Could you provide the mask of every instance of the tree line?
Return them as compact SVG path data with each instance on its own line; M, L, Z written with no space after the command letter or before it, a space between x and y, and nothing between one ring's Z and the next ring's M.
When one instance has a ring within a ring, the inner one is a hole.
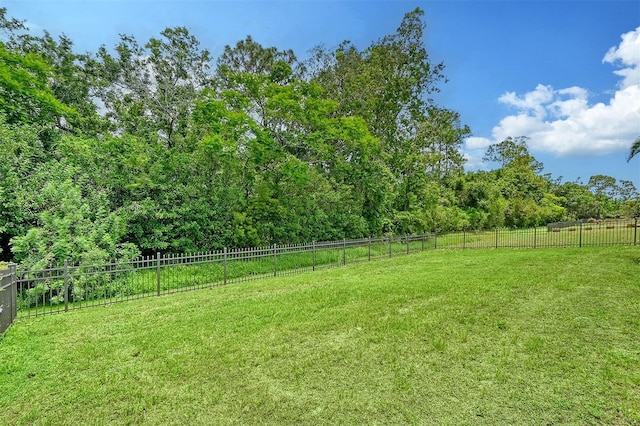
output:
M591 177L588 182L564 182L542 173L542 165L529 153L526 136L509 138L488 148L484 159L497 167L493 170L465 172L461 144L471 132L456 112L437 104L432 97L445 82L444 64L431 61L423 41L424 13L419 8L406 14L395 33L383 37L362 50L346 40L335 48L315 47L303 61L292 51L263 46L249 36L229 47L216 59L185 27L168 28L144 43L124 34L116 46L100 46L96 52L78 54L68 36L33 35L21 21L8 17L6 8L0 10L0 259L34 267L50 265L65 259L85 263L132 259L142 254L204 251L227 248L457 229L530 226L568 219L632 216L639 214L638 192L631 182L600 175Z

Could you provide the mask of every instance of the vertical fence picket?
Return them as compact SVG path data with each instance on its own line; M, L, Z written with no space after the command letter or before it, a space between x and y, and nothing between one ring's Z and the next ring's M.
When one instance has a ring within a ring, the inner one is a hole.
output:
M144 259L144 270L149 272L144 275L141 281L143 287L143 291L140 296L140 298L144 298L147 294L151 294L155 285L153 281L153 261L151 255L147 255Z
M160 252L156 252L156 272L157 296L160 296L161 292L161 274L160 255L161 257Z
M64 311L68 313L68 308L69 300L68 296L69 292L69 280L68 265L68 261L66 258L64 261Z
M314 240L312 243L312 271L315 271L316 263L316 244Z
M579 224L579 246L581 249L582 245L583 229L583 225L581 221Z
M273 245L273 257L274 261L273 268L273 276L276 277L277 275L277 247L275 243Z
M343 256L343 263L342 261L343 266L346 265L346 240L347 239L343 238L342 252Z
M166 279L164 285L164 290L165 294L170 294L174 284L175 280L175 276L178 263L177 258L176 260L177 254L167 254L169 255L164 257L169 257L168 266L166 270Z
M228 268L227 264L228 260L228 251L227 247L225 247L223 253L223 284L225 285L227 284L228 274Z
M16 269L17 265L11 264L9 267L12 292L12 322L17 316L17 292L18 294L17 288L18 284L17 282Z
M18 288L17 290L18 283L17 276L16 272L17 266L16 264L9 264L9 270L12 295L11 300L12 300L11 315L11 323L17 316L17 300Z

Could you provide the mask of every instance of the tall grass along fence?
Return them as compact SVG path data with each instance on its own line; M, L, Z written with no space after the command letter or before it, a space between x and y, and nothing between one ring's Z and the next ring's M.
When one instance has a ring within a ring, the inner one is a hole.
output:
M592 223L579 223L564 227L543 227L524 229L500 229L383 237L242 249L227 249L207 253L143 257L131 262L94 265L76 265L65 261L62 265L40 270L26 270L11 264L8 271L0 271L0 333L4 331L16 317L29 317L55 313L190 290L327 268L380 258L412 253L429 249L514 248L572 247L638 244L638 219Z

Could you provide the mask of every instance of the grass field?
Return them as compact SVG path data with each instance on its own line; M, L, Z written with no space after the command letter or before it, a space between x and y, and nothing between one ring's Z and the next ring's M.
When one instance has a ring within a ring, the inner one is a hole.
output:
M574 424L640 424L640 249L635 247L429 251L329 270L213 288L56 315L18 320L0 342L0 425L82 424Z

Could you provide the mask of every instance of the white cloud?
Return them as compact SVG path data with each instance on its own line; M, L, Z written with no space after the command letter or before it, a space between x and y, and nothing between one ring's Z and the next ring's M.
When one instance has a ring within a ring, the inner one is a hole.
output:
M464 152L463 156L465 160L465 167L474 170L485 169L486 165L483 160L483 154L480 152Z
M493 143L491 139L480 137L468 137L465 142L465 148L469 150L485 149Z
M588 91L582 88L573 86L573 87L557 91L558 98L554 102L550 104L549 112L555 117L560 118L569 117L579 113L588 108Z
M537 116L544 116L545 112L543 104L550 102L553 98L553 89L549 86L539 84L534 91L528 93L522 97L518 97L515 92L508 92L502 95L499 99L500 102L516 107L529 112L533 112Z
M603 62L614 64L620 63L626 67L613 72L623 78L619 86L623 88L633 85L640 84L640 26L634 31L629 32L622 35L622 41L619 46L610 48L604 57Z
M472 137L467 137L464 143L463 156L465 160L465 167L475 170L482 169L486 166L483 161L483 156L486 149L494 142L490 139L481 137Z
M529 136L529 146L532 151L551 153L561 156L576 155L598 155L628 150L631 142L640 135L640 26L633 31L622 35L622 42L617 46L609 49L602 61L623 67L613 72L621 77L617 90L606 103L588 104L588 90L580 87L571 87L557 90L550 86L540 84L532 91L520 96L514 92L507 92L498 99L501 102L516 109L516 114L503 118L497 126L492 129L492 139L477 137L467 139L465 147L470 152L488 146L487 143L497 143L509 136Z

